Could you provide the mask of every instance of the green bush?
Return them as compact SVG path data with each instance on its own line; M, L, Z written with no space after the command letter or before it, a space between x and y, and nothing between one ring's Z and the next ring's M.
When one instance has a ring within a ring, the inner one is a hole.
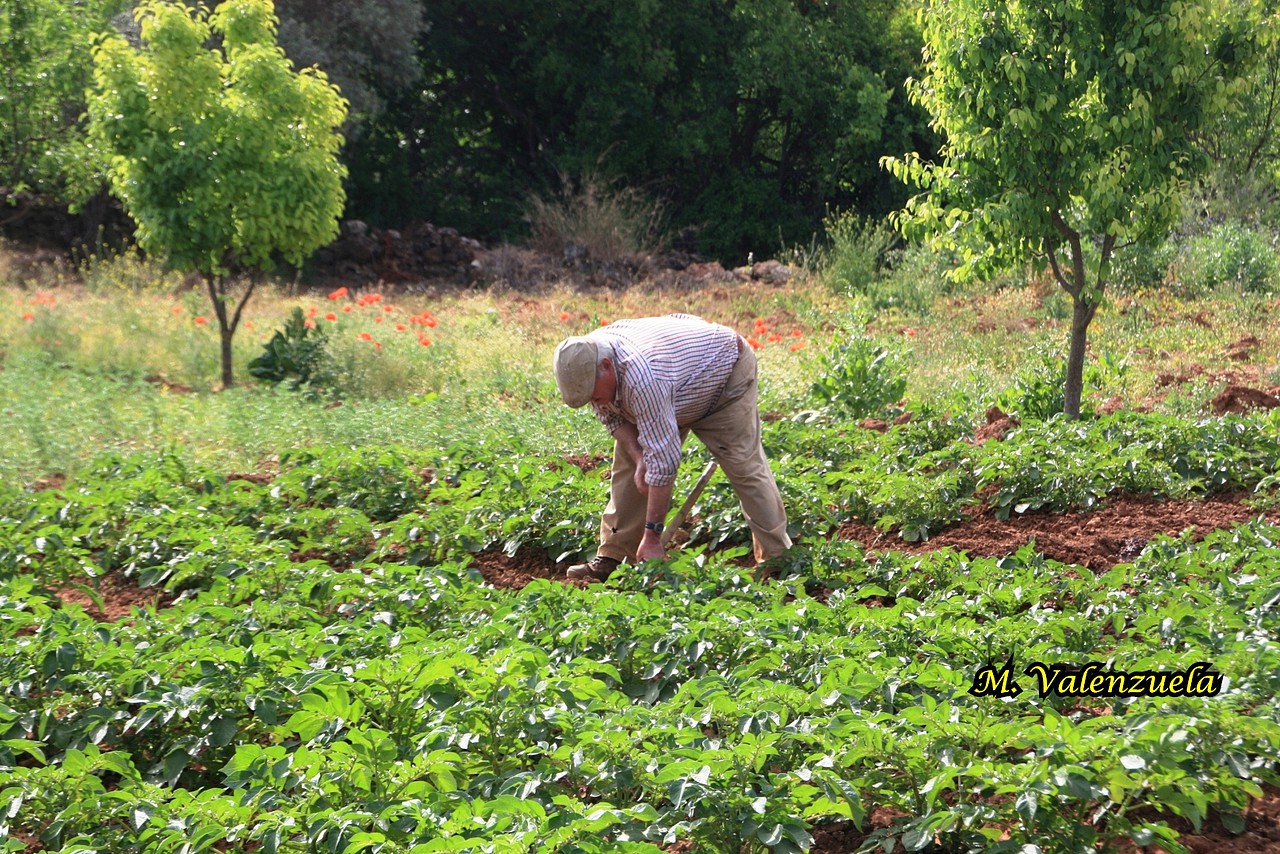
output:
M1226 285L1247 293L1273 293L1280 274L1280 257L1272 238L1258 230L1237 222L1228 221L1214 226L1209 231L1191 238L1173 261L1170 272L1177 291L1182 295L1190 297L1204 294L1219 286Z
M288 381L290 389L296 391L304 387L313 392L331 386L336 379L332 359L327 351L328 339L327 333L314 323L309 325L300 307L295 309L283 330L277 330L264 347L264 352L249 363L249 373L257 379L275 384Z
M820 260L823 275L833 291L844 296L867 295L874 299L874 285L897 240L896 234L887 223L858 215L855 211L828 215L823 223L829 243Z
M818 398L822 408L836 416L857 419L886 414L888 408L901 399L905 391L907 383L901 357L862 334L854 334L846 342L835 347L823 356L819 377L811 387L811 394Z
M1135 244L1117 249L1112 262L1110 283L1118 292L1131 293L1145 287L1159 286L1165 281L1170 264L1177 253L1177 245L1166 241L1157 245L1149 244Z

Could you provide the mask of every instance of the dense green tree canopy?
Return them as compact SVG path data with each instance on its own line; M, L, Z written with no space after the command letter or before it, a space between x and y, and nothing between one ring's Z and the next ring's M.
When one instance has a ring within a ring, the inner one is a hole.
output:
M1256 0L1233 9L1237 17L1233 25L1237 30L1250 36L1247 42L1235 40L1244 68L1242 76L1245 85L1239 97L1232 99L1210 125L1196 134L1197 143L1211 160L1213 167L1205 196L1213 213L1245 220L1263 220L1274 226L1280 223L1280 3L1275 0Z
M417 0L331 0L322 4L310 0L276 0L276 10L280 20L279 43L298 67L320 67L340 90L350 106L351 136L362 134L364 124L375 119L384 109L387 96L417 83L422 78L415 43L423 27L423 4Z
M509 232L518 226L528 193L586 173L618 178L667 201L675 225L698 226L703 247L726 256L775 251L783 240L808 240L828 205L889 209L899 197L876 167L879 154L922 145L923 114L905 103L901 86L918 56L918 37L892 0L870 2L774 0L438 0L429 5L421 53L425 86L404 96L354 160L353 206L393 223L417 212L473 230Z
M91 76L90 44L115 13L128 4L123 0L6 0L0 7L0 130L0 187L13 191L26 192L45 202L77 203L97 189L100 183L99 162L87 148L83 124L84 90ZM0 209L0 223L6 219L6 212Z
M931 239L961 253L960 276L979 275L1032 259L1046 261L1075 304L1067 369L1066 412L1078 415L1086 329L1100 304L1116 245L1158 239L1176 221L1186 186L1201 163L1193 137L1221 113L1236 88L1237 33L1226 19L1231 7L1220 0L1058 0L1043 2L994 0L942 0L928 4L925 17L926 74L912 86L912 97L926 107L946 141L936 162L916 155L887 161L894 174L922 191L911 199L898 220L908 237Z

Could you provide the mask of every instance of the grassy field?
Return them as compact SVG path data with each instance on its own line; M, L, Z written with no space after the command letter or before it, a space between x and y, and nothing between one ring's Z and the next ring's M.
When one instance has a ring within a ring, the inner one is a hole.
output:
M763 408L787 414L812 405L807 396L831 347L863 333L895 356L906 378L905 406L978 419L995 401L1037 393L1057 382L1070 307L1064 295L1048 284L957 292L940 281L915 283L917 310L876 309L867 297L838 298L820 277L802 277L783 287L741 283L682 293L637 288L622 292L576 292L566 285L537 293L452 291L435 297L383 294L373 287L330 300L326 294L291 295L280 286L255 295L236 340L237 387L218 389L217 334L205 293L129 258L95 266L85 277L0 282L0 341L4 341L0 390L10 440L0 450L0 479L21 484L54 473L72 474L102 450L174 449L229 471L264 465L288 448L319 444L398 444L424 449L474 433L520 432L551 453L599 449L603 440L587 421L556 405L548 356L558 340L616 318L679 311L697 313L759 338ZM1187 415L1208 414L1208 400L1231 378L1264 388L1280 384L1280 336L1271 320L1275 300L1227 291L1186 303L1160 290L1123 297L1105 306L1092 327L1089 396L1094 402ZM330 332L333 381L308 399L255 382L245 367L297 307ZM1243 360L1233 359L1232 343L1254 337ZM434 326L411 322L426 313ZM934 295L925 306L919 293Z

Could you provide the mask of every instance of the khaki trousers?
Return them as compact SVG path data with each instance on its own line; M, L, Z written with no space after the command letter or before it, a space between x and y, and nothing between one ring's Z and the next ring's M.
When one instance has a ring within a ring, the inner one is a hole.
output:
M791 546L783 503L761 443L761 424L758 408L757 364L753 350L744 347L718 401L707 416L681 430L682 439L690 430L703 442L725 473L739 500L752 533L755 558L759 562L780 555ZM620 443L615 442L611 479L611 497L602 519L598 554L621 561L633 561L643 535L647 500L635 487L634 478L636 463ZM680 495L674 495L673 502L683 501Z

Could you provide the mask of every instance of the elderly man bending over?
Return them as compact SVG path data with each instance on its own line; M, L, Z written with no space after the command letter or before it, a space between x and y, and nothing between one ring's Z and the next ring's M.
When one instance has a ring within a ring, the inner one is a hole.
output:
M647 560L666 556L660 537L670 504L685 435L691 430L708 448L732 484L752 532L756 561L762 562L785 552L791 545L784 506L761 443L756 357L744 340L731 329L691 315L673 314L663 317L620 320L584 336L565 339L554 352L554 371L562 399L573 409L592 403L596 415L615 439L610 500L603 515L598 552L589 562L569 567L567 576L603 581L625 560Z

